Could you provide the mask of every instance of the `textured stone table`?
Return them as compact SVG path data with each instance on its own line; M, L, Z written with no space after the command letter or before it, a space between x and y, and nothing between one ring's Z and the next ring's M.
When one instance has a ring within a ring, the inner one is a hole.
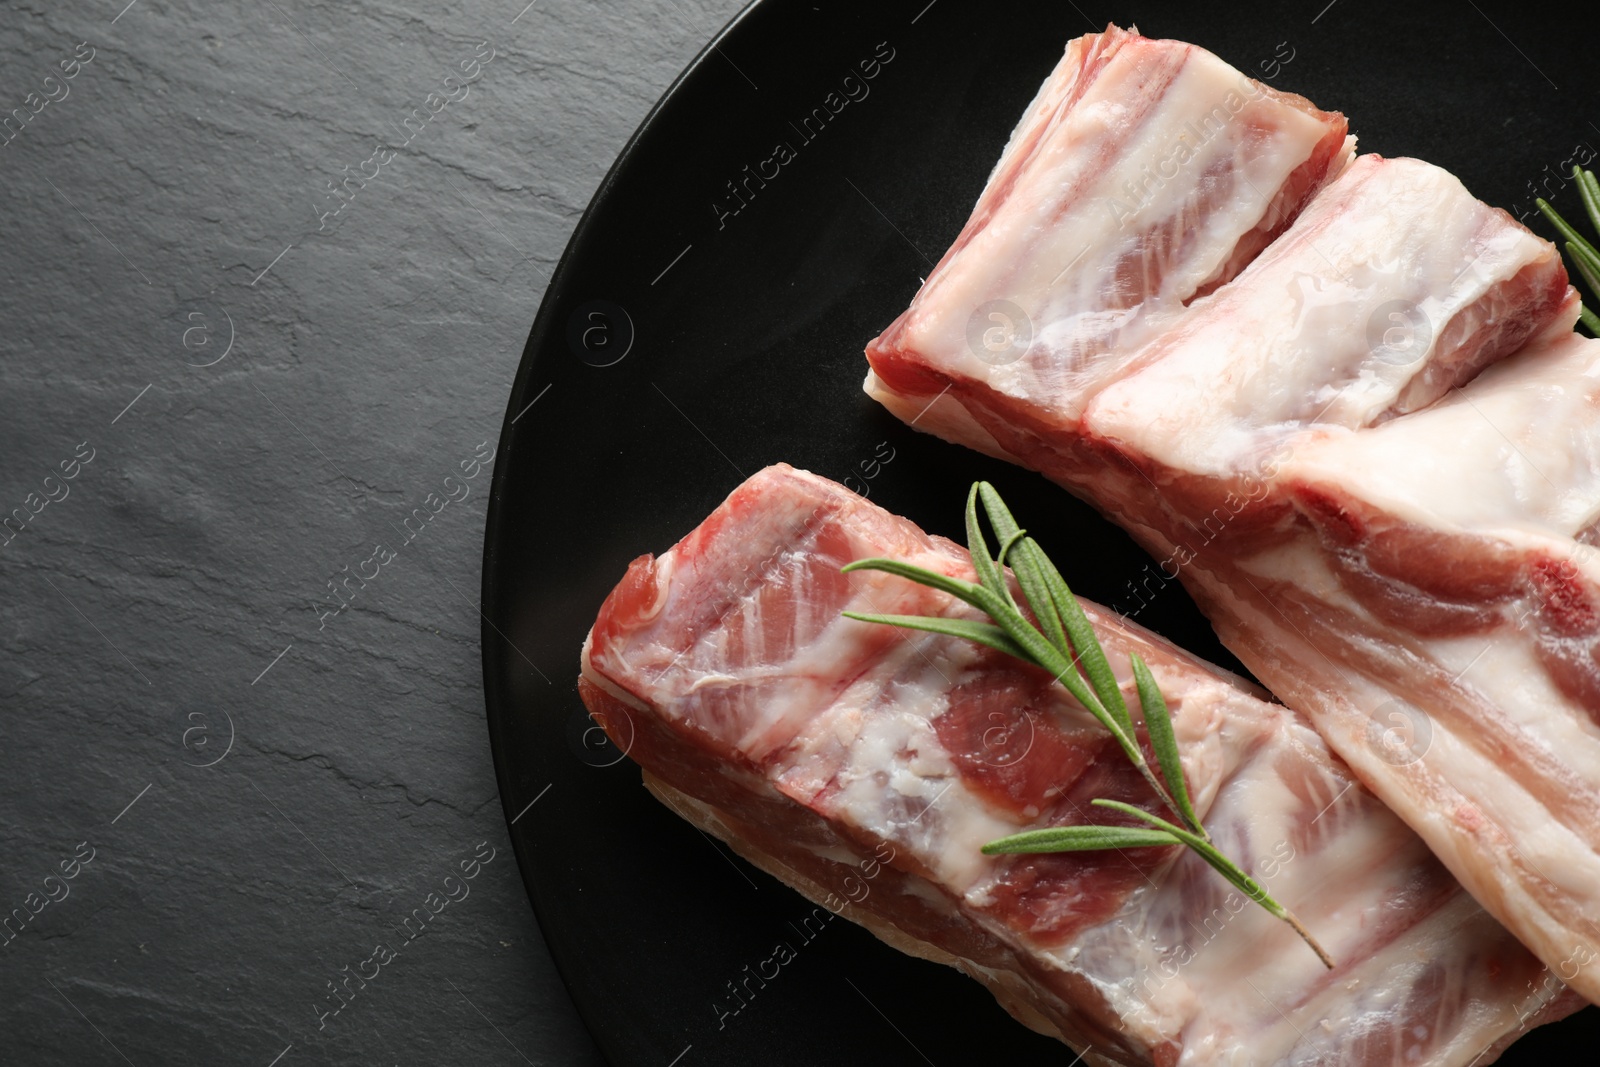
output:
M0 510L13 516L0 534L0 909L11 916L0 949L0 1064L599 1064L546 952L510 853L484 729L477 610L484 504L508 389L549 273L599 180L651 104L738 6L737 0L542 0L432 4L77 0L8 4L0 14L3 216ZM372 956L420 908L428 931L388 962Z

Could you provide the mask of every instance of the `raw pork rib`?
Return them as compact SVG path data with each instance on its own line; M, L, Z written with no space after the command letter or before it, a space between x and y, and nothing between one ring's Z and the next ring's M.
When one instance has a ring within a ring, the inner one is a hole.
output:
M1483 901L1576 990L1600 1000L1600 822L1600 566L1592 548L1600 507L1600 343L1569 334L1520 351L1433 407L1361 432L1305 431L1282 446L1268 497L1284 510L1273 529L1198 554L1188 578L1225 640L1283 698L1310 715L1329 741Z
M1236 278L1163 321L1161 332L1102 359L1093 382L1062 374L974 377L955 328L905 348L904 317L869 347L868 390L896 412L930 410L917 426L1034 468L1082 495L1123 524L1162 562L1156 588L1179 574L1227 643L1265 684L1313 722L1332 747L1430 846L1475 897L1576 990L1600 1001L1600 565L1590 548L1600 537L1600 349L1570 335L1578 305L1554 247L1470 196L1450 174L1417 160L1357 158ZM953 295L935 274L911 308L920 321L954 323L976 302L1005 298L1005 283ZM1072 318L1035 324L1029 366L1078 366ZM1120 176L1142 166L1133 156L1112 166Z
M1120 353L1154 332L1187 301L1229 279L1294 218L1307 199L1346 164L1353 146L1344 118L1250 80L1211 54L1190 44L1146 38L1114 27L1074 40L1013 133L967 225L905 313L874 343L874 368L891 385L885 403L900 395L933 396L951 382L978 381L1014 397L1083 389L1121 364Z
M840 574L843 563L884 554L971 578L966 552L824 479L780 465L759 472L665 556L636 559L602 608L583 650L580 694L598 721L643 769L647 786L676 811L817 902L827 901L899 949L956 966L984 983L1019 1021L1082 1048L1092 1064L1486 1064L1525 1027L1565 1015L1581 1002L1544 977L1536 960L1462 891L1416 837L1330 757L1317 735L1284 707L1262 701L1238 680L1092 604L1085 606L1132 701L1129 651L1145 656L1168 699L1197 807L1218 844L1299 914L1340 964L1329 972L1286 926L1243 898L1198 859L1178 848L987 858L978 851L986 840L1025 828L1088 821L1089 800L1105 796L1154 807L1155 799L1099 725L1043 672L969 642L842 619L841 610L967 615L971 610L941 593L880 573Z

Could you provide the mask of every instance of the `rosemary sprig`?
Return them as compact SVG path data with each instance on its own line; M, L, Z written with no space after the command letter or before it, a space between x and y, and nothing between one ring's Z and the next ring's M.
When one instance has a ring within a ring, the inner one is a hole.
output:
M1573 227L1543 198L1537 198L1536 202L1539 209L1565 239L1565 249L1592 294L1600 298L1600 250ZM1600 234L1600 183L1592 172L1574 165L1572 174L1591 226ZM1600 337L1600 316L1585 303L1580 309L1580 321L1594 334Z
M1044 668L1102 723L1163 802L1172 810L1184 811L1146 761L1114 675L1079 604L1049 558L1022 532L991 485L975 482L966 504L969 551L980 582L976 584L894 560L877 558L860 560L845 566L845 572L870 568L896 574L947 593L985 612L995 622L992 630L984 624L944 618L843 613L859 621L889 624L975 640ZM977 506L981 496L991 522L1014 561L1024 596L1044 630L1024 618L978 524ZM1204 835L1204 830L1196 824L1192 828Z
M989 842L981 850L986 854L1057 852L1176 845L1186 845L1248 897L1295 930L1330 970L1334 962L1293 914L1268 895L1265 889L1215 847L1193 806L1183 772L1168 706L1148 667L1136 652L1129 655L1145 724L1160 774L1146 760L1121 688L1086 615L1055 565L1023 530L991 484L974 483L965 507L968 544L977 584L896 560L870 557L844 566L843 571L879 570L944 592L984 612L992 622L934 616L889 615L843 612L850 619L936 633L974 641L1043 668L1103 725L1165 806L1183 821L1180 826L1131 805L1099 798L1092 803L1143 820L1152 827L1080 825L1031 830ZM1024 616L1002 569L1009 563L1034 622ZM980 502L1001 548L993 555L977 515ZM1596 208L1600 212L1600 188L1596 189Z

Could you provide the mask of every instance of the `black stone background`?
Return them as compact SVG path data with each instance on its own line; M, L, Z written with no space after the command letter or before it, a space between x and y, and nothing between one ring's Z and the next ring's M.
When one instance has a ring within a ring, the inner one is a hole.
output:
M484 512L492 466L464 479L479 443L496 446L511 381L548 277L583 209L622 145L670 82L739 7L738 0L506 0L466 3L142 0L0 3L0 114L65 85L0 153L0 512L19 506L86 441L94 457L0 554L0 910L61 894L0 950L0 1064L600 1064L546 951L511 854L484 726L478 607ZM414 944L319 1032L328 989L449 877L455 896ZM344 180L435 90L457 96L319 233L329 180ZM318 623L328 581L361 567L416 506L462 489L339 615ZM488 41L494 57L463 96L442 81ZM83 841L95 858L68 882L57 869ZM496 853L469 882L458 867L483 842ZM93 53L69 81L58 66L83 41Z
M511 854L484 727L478 604L484 509L492 468L472 461L497 442L510 384L551 269L611 161L661 92L739 6L736 0L552 0L427 4L394 0L39 2L0 4L0 117L17 107L32 117L0 151L0 515L56 495L0 552L0 916L42 908L0 951L0 1064L600 1064L545 949ZM1436 142L1401 147L1458 171L1500 176L1474 191L1508 207L1524 199L1524 181L1589 134L1592 83L1547 105L1574 109L1560 136L1508 140L1497 112L1475 129L1440 121ZM1474 54L1511 47L1567 78L1580 44L1552 7L1442 4L1439 60L1471 83ZM492 49L493 61L332 219L328 183L348 176L463 63ZM417 940L319 1031L330 982L356 969L429 894L454 896ZM1384 8L1367 0L1284 6L1300 40L1330 8L1384 45ZM341 614L318 620L330 581L366 565L378 543L399 551ZM1384 151L1385 108L1412 116L1441 84L1418 73L1419 92L1366 103L1367 147ZM1331 91L1312 51L1294 85L1342 107ZM402 546L406 515L463 491ZM1543 83L1519 67L1506 98L1545 100ZM68 93L32 115L28 95Z

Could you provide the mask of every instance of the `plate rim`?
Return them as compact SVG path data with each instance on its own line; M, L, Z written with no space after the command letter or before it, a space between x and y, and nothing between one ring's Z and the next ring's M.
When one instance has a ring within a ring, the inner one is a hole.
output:
M500 587L502 509L509 476L503 463L496 463L490 483L484 526L479 606L479 628L486 729L507 838L517 863L525 897L538 925L543 948L554 966L573 1009L607 1063L620 1062L604 1028L597 1025L585 1003L572 994L573 977L561 955L550 949L546 923L534 891L534 861L528 848L519 847L510 794L515 779L511 753L499 737L499 723L515 710L503 704L497 687L511 640L494 624L504 608ZM770 7L781 0L749 0L701 48L662 93L624 143L594 191L552 271L531 326L510 388L494 458L500 461L515 441L514 414L529 389L536 357L556 338L556 308L564 300L567 277L599 214L606 208L622 171L630 164L640 145L686 85L702 71L711 55L760 8Z

